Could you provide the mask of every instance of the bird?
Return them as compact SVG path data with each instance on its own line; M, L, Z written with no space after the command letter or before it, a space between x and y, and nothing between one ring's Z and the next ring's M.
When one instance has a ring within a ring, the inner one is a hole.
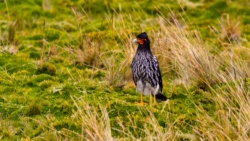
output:
M142 106L146 104L143 101L143 95L150 95L150 108L152 105L152 100L151 96L155 97L154 98L154 103L155 101L159 102L168 100L167 99L162 93L163 86L161 73L157 59L153 55L150 48L150 41L146 32L142 32L141 34L137 35L133 42L138 43L138 47L137 48L136 53L133 58L131 65L130 65L132 72L133 79L136 86L136 89L140 94L141 99L140 102L136 102L136 104Z

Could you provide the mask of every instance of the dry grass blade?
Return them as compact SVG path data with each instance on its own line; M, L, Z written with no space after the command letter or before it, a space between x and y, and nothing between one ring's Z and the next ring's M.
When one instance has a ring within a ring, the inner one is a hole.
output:
M89 140L108 141L112 141L113 139L111 135L111 130L109 118L108 113L106 109L100 106L99 109L94 108L94 107L87 104L80 100L77 100L77 98L71 97L74 102L75 106L77 107L77 111L75 111L75 117L74 115L76 122L77 122L82 125L82 134L81 139L84 140ZM100 112L102 113L98 113L98 110L102 111Z

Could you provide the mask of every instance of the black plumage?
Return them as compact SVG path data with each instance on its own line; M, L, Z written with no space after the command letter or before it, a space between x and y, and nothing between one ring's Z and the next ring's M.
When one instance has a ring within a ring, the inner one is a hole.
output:
M137 88L137 91L144 95L147 95L152 94L158 102L167 100L167 99L162 93L163 86L162 83L162 78L158 62L156 58L153 55L150 49L150 41L147 35L144 31L143 33L139 34L134 41L139 43L137 50L132 62L131 66L133 77L134 82ZM143 103L142 96L141 98L141 103Z

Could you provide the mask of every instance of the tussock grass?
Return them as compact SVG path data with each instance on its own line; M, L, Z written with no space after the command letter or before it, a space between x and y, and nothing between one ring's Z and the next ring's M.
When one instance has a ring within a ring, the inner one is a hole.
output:
M235 42L239 40L241 35L241 30L239 17L238 19L230 19L230 15L228 14L224 14L221 18L221 38L228 41Z
M161 20L160 24L161 26L161 32L158 38L159 42L155 47L156 47L159 53L159 56L163 56L159 63L167 65L162 70L168 72L174 71L183 83L188 83L189 85L192 80L198 81L197 82L202 85L208 85L218 82L218 76L217 72L219 69L220 64L215 56L210 53L208 46L203 43L200 36L193 33L183 28L177 27L175 25L165 26L167 23Z
M216 107L215 118L213 118L206 113L203 109L199 109L204 116L200 115L200 118L197 120L201 123L201 127L194 129L196 133L204 139L213 140L217 139L222 140L249 140L249 128L246 126L249 125L249 102L248 87L249 83L243 80L242 81L228 82L224 86L214 89L215 95L214 101L216 102ZM213 127L212 129L209 125L212 123Z
M117 122L118 126L113 128L110 124L110 120L109 116L108 107L104 107L100 105L97 107L92 106L86 103L81 99L78 99L71 97L73 99L74 103L77 108L73 115L75 122L82 125L82 132L77 138L84 140L98 140L102 141L109 140L167 140L172 140L177 138L178 136L192 139L194 137L191 135L185 135L177 134L173 133L173 122L172 124L169 128L165 128L165 129L160 126L157 120L152 112L147 110L146 112L148 112L149 116L147 117L147 121L145 122L141 128L136 125L137 124L133 119L132 117L128 117L129 124L124 124L121 118L117 117ZM138 130L144 134L146 136L140 138L136 137L134 133L133 132L132 133L130 128L133 128L134 131ZM113 138L111 130L116 130L120 135L121 138L114 137ZM143 115L143 111L139 111L142 113Z

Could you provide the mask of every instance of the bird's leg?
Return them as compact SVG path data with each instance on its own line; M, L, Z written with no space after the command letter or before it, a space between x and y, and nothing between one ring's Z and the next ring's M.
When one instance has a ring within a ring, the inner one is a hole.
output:
M140 95L141 99L139 103L138 102L134 103L139 106L144 106L146 103L143 102L143 94L140 94L141 96Z
M152 109L152 94L150 94L150 109Z
M156 95L154 95L154 106L156 103Z

